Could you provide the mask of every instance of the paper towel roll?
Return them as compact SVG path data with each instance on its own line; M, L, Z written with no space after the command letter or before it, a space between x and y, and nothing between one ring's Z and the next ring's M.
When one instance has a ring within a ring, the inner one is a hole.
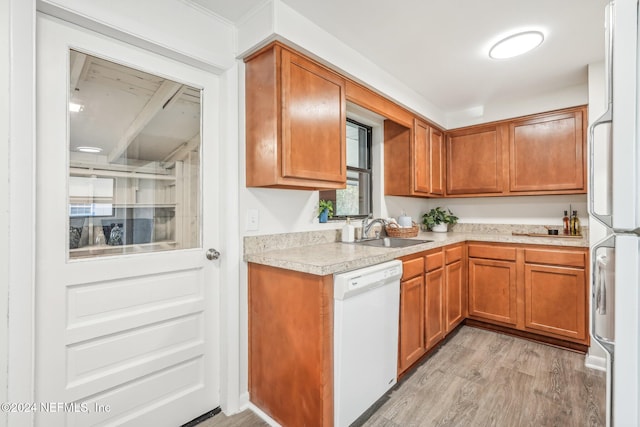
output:
M401 227L411 227L412 225L412 219L410 216L402 215L398 217L398 225Z

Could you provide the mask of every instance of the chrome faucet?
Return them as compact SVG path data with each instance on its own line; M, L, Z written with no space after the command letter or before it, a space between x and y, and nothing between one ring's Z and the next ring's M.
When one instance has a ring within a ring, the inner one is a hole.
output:
M373 214L368 214L370 215L363 219L362 226L362 239L366 239L368 238L368 234L373 225L377 223L381 224L384 227L386 223L385 219L380 218L374 219L370 222L368 222L369 219L373 217ZM377 232L376 238L379 238L379 234Z
M364 238L364 231L367 226L368 220L373 218L373 214L371 212L369 215L365 217L362 221L361 230L362 228L362 234L361 238Z

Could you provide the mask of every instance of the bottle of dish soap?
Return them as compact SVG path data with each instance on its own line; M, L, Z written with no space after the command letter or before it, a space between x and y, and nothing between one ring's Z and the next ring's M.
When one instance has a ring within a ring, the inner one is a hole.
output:
M354 242L355 240L355 231L353 226L350 221L350 217L347 217L346 222L342 229L342 242Z

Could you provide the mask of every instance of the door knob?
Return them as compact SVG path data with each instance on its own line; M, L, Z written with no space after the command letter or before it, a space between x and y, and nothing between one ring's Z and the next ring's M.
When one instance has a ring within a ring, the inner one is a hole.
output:
M219 259L220 255L220 252L213 248L211 248L207 250L206 254L206 258L209 260L215 260Z

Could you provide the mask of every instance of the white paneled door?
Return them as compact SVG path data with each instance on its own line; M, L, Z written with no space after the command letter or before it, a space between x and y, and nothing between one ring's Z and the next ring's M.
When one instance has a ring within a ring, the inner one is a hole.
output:
M207 251L218 243L218 76L41 14L37 19L37 175L35 397L37 426L179 426L219 405L219 261L207 259ZM82 146L97 149L93 154L80 150Z

